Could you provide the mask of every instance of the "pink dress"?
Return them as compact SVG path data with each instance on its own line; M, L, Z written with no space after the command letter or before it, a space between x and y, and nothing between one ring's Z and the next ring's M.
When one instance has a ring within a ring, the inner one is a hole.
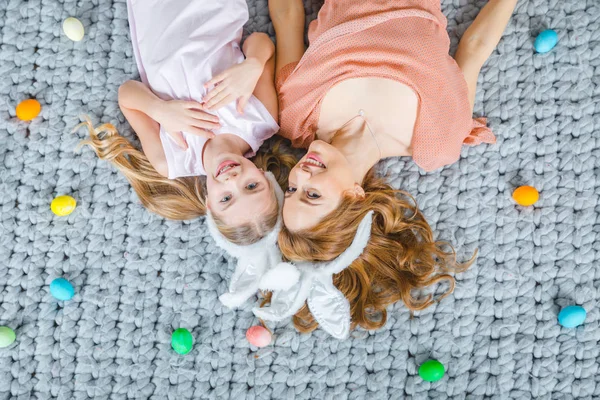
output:
M136 61L142 81L149 86L156 95L165 100L175 99L201 101L207 92L203 85L214 76L245 59L240 47L243 26L248 19L247 0L128 0L128 13L131 37ZM217 134L226 133L237 135L249 144L252 150L246 157L251 157L266 139L277 133L280 127L257 97L251 96L242 116L237 112L235 101L216 111L222 126L219 130L212 131ZM190 148L182 150L161 127L160 136L168 164L169 178L205 175L202 160L202 151L208 139L182 132Z
M344 80L365 77L379 77L398 81L413 89L419 100L419 107L411 144L413 161L423 169L430 171L457 161L463 144L495 143L495 137L490 129L485 126L485 119L472 120L467 85L461 70L449 53L450 40L446 31L446 19L440 10L440 0L326 0L316 20L311 23L308 33L310 44L300 62L286 65L279 74L277 85L279 95L281 135L290 139L295 147L308 147L315 138L319 120L321 103L331 87Z

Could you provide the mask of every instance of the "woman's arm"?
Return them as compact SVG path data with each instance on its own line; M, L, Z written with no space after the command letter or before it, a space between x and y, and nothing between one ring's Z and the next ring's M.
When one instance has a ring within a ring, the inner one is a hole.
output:
M301 59L305 51L304 37L305 21L305 12L302 0L269 0L269 10L271 19L275 30L277 51L275 70L276 77L278 77L282 68L290 63L297 62Z
M477 81L481 68L497 46L508 23L516 5L519 0L490 0L482 9L472 24L467 30L460 41L455 57L456 62L462 70L466 80L468 88L471 107L473 109L475 100Z

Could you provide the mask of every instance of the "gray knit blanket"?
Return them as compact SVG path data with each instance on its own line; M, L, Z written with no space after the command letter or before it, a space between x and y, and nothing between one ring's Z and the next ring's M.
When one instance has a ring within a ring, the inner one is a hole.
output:
M256 323L249 304L234 312L223 307L216 298L225 291L235 262L218 249L208 235L203 218L187 222L169 222L144 210L125 178L88 149L74 150L85 132L71 133L81 114L89 114L95 123L112 122L134 143L136 137L117 108L117 87L138 75L132 56L125 0L0 0L0 323L16 331L16 343L0 350L0 399L370 399L587 399L600 398L599 354L600 242L600 3L596 0L521 0L502 41L481 73L475 114L488 117L499 143L464 149L461 161L440 171L424 174L408 159L389 159L379 167L394 186L413 193L437 236L454 244L461 260L480 250L475 266L458 276L454 294L412 318L401 302L389 308L388 324L377 332L355 331L351 339L338 342L319 330L307 335L297 333L289 322L273 325L274 344L258 351L245 340L245 330ZM486 1L443 0L453 47ZM274 35L265 0L249 0L250 18L246 33L261 31ZM572 330L556 323L560 308L576 303L589 311L585 324ZM517 207L510 198L513 188L525 184L539 188L542 199L532 208ZM195 341L193 351L183 357L170 348L171 332L180 326L191 330ZM417 375L418 366L430 357L441 361L448 371L442 380L428 384ZM559 31L560 44L547 55L534 54L533 40L546 27ZM15 105L30 96L42 102L42 115L29 123L15 119ZM62 275L73 283L77 295L70 301L59 302L49 294L49 282ZM76 211L66 218L55 217L48 208L52 198L68 193L79 201ZM68 15L81 19L87 31L84 40L75 44L62 34L61 23ZM321 3L309 0L305 3L309 20L315 18Z

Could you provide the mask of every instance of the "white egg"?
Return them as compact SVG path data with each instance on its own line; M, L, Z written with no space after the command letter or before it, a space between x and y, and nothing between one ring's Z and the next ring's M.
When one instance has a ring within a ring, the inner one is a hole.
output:
M77 19L73 17L68 17L63 23L63 30L66 36L73 41L77 42L82 40L84 36L84 27L82 23Z

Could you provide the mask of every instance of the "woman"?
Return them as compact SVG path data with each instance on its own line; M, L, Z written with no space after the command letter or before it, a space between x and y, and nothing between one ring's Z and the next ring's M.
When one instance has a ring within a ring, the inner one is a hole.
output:
M418 300L411 291L445 279L451 284L446 294L453 290L454 281L448 273L463 270L473 261L462 264L456 262L454 250L445 250L433 240L432 231L422 215L408 196L393 189L373 173L373 166L384 157L411 156L417 165L429 172L456 161L463 144L494 143L495 137L482 120L472 120L477 79L480 69L497 44L518 0L490 0L462 38L454 60L448 55L449 40L439 0L406 0L388 1L326 0L316 20L309 27L310 45L305 53L303 40L304 12L301 0L269 0L277 41L276 77L279 96L281 134L291 139L294 146L308 147L308 152L291 172L283 210L284 227L278 239L284 257L292 261L329 261L343 253L352 243L358 226L369 211L374 211L370 238L362 253L350 266L334 276L333 283L349 300L353 324L369 329L381 327L386 321L386 306L401 299L412 310L424 309L434 301L431 297ZM302 331L314 330L317 324L305 305L295 316L295 324Z

